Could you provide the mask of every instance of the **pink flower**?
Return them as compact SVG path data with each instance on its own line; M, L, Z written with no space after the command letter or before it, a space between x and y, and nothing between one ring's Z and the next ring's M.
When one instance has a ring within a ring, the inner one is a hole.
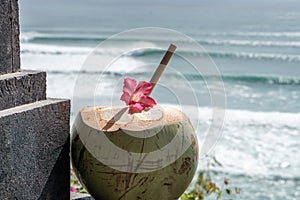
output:
M78 192L74 187L70 186L70 192Z
M148 107L152 107L156 105L156 103L154 99L148 96L151 92L152 88L152 84L148 82L142 81L137 84L136 80L129 78L125 78L124 80L123 93L120 99L130 106L131 111L136 112L140 112L144 110L144 109Z

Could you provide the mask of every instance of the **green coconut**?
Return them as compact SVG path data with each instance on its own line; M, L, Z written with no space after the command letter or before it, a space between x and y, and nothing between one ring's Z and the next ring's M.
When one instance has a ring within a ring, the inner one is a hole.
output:
M71 147L71 161L76 175L82 184L91 195L97 200L115 200L119 199L126 200L145 199L149 200L166 199L178 199L188 186L192 180L197 168L198 158L198 144L195 132L188 118L180 111L174 108L161 106L156 106L150 110L132 114L127 107L95 107L83 108L79 113L72 128Z

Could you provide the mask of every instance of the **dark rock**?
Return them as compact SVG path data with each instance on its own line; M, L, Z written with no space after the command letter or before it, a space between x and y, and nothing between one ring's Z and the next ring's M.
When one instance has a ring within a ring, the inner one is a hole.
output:
M15 199L24 200L34 200L38 199L45 200L70 199L70 173L69 150L69 133L70 101L64 100L50 99L46 100L46 72L20 71L20 61L18 0L1 0L0 3L0 199L7 200Z
M0 111L0 183L1 199L24 199L28 200L35 199L70 199L69 186L70 166L68 153L69 139L69 123L70 101L49 99ZM60 197L56 198L50 194L53 193L55 195Z
M2 75L0 75L0 110L8 109L12 107L35 102L35 101L44 100L46 99L46 72L26 71L22 71L20 72L13 73Z
M49 199L54 199L52 200L61 199L69 199L70 181L69 174L70 170L69 153L70 145L70 141L69 137L67 141L64 145L58 158L56 163L53 168L51 173L46 184L40 197L39 198L40 200ZM66 172L64 176L64 178L59 178L62 174L62 172Z
M0 74L10 73L18 71L20 68L20 53L19 36L20 30L19 32L19 27L18 0L1 0L0 5Z

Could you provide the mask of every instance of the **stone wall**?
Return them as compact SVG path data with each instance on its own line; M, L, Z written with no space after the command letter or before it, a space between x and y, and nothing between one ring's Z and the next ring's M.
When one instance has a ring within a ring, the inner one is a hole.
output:
M46 73L33 71L20 71L20 62L19 29L18 0L1 0L0 3L0 199L24 199L28 200L41 199L53 200L62 199L70 199L70 172L69 149L69 135L70 101L59 99L46 99Z
M0 74L16 72L20 69L20 59L19 26L18 0L1 0L0 3Z

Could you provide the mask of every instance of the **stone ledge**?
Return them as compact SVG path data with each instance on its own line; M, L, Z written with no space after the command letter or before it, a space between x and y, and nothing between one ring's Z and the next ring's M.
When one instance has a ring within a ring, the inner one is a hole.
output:
M70 199L70 180L69 143L69 128L70 100L49 99L0 111L0 183L1 199Z
M46 100L46 73L37 71L22 71L20 72L12 73L0 75L0 110L8 109L12 107L35 102L41 100Z

